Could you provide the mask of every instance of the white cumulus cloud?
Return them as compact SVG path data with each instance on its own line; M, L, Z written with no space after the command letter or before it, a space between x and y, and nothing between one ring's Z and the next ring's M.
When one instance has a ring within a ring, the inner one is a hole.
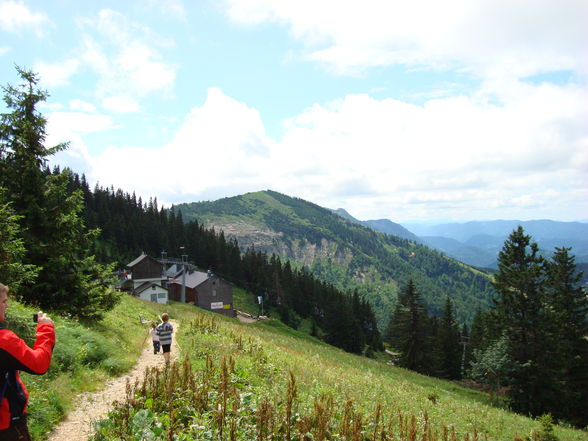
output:
M94 107L88 103L78 100L73 100L69 103L71 108L77 110L72 112L55 111L47 115L47 132L46 145L53 146L65 142L69 143L69 147L53 156L49 162L53 165L59 165L63 167L69 167L76 172L88 174L91 170L93 161L84 138L86 134L118 129L111 116L85 113L89 111L94 112Z
M115 113L132 113L140 111L140 106L136 100L130 97L126 96L114 96L106 98L102 101L102 106L106 109L111 111Z
M96 107L93 105L89 103L79 99L74 99L70 100L69 105L69 106L71 110L89 113L92 113L96 111Z
M285 135L279 141L268 138L258 111L226 95L218 89L210 89L206 101L191 111L171 142L158 148L111 147L92 161L92 179L135 191L145 197L156 195L163 202L212 199L269 188L331 207L355 207L354 215L360 218L388 217L399 221L407 211L414 217L445 218L485 218L491 206L514 218L520 218L529 212L542 217L577 219L586 217L585 198L588 140L586 98L576 86L532 85L519 82L512 100L498 104L480 95L475 97L461 96L436 99L417 105L393 99L376 99L367 95L351 95L323 105L316 104L287 122Z
M40 79L45 87L52 88L69 85L71 77L77 73L80 64L78 60L73 58L64 61L52 63L43 62L39 62L34 65L33 70L34 72L38 73Z
M134 97L143 97L154 92L166 92L172 87L175 81L175 66L165 61L159 50L174 44L171 40L153 35L148 28L135 24L120 12L103 8L95 19L82 19L78 22L84 34L81 52L81 60L100 76L97 86L97 93L104 96L130 94Z
M399 65L440 69L465 69L486 77L500 70L518 78L544 72L564 70L588 73L588 4L582 0L515 2L508 0L449 0L441 2L426 0L403 1L397 0L366 0L361 2L332 0L316 1L277 2L272 0L224 0L227 14L233 21L246 25L256 25L266 22L273 22L287 27L293 36L304 44L306 57L325 64L337 73L355 73L374 66Z
M132 146L107 148L105 152L92 160L92 178L126 189L132 189L142 196L158 195L161 202L171 202L188 197L205 197L224 188L225 195L256 189L266 184L266 176L259 170L270 169L267 155L273 142L267 138L258 111L225 95L218 89L210 89L206 100L202 106L193 109L187 116L182 126L169 144L156 148L146 149Z
M9 32L14 32L31 28L35 29L38 36L43 36L43 26L47 24L49 21L46 15L38 12L33 12L23 1L3 0L0 3L0 29Z

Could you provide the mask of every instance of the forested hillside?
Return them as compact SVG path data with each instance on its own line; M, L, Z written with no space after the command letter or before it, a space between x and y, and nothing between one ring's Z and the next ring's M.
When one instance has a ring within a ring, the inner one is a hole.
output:
M344 290L356 290L373 304L380 326L385 326L389 320L394 302L400 289L411 280L418 286L426 303L434 315L441 316L447 295L454 303L456 315L460 321L470 321L477 309L488 309L493 293L486 275L474 269L414 242L378 232L353 222L348 221L326 209L306 201L271 191L265 191L213 201L178 205L174 209L182 212L185 220L197 219L205 225L224 231L227 236L236 238L243 250L253 245L257 249L277 254L301 265L305 265L318 277Z
M262 298L267 311L272 310L289 326L297 328L305 321L309 332L323 339L328 343L354 353L361 353L382 350L382 342L371 305L357 293L336 288L333 284L318 279L305 268L293 268L289 262L282 262L279 257L252 248L242 253L235 241L226 239L223 232L207 228L195 220L184 222L180 211L159 208L156 200L144 201L120 190L107 189L96 186L92 191L83 176L71 175L70 190L83 192L85 205L84 216L89 227L100 229L100 234L95 241L95 253L100 261L116 262L121 269L142 251L157 258L163 250L171 257L187 254L189 261L204 270L211 270L220 276Z

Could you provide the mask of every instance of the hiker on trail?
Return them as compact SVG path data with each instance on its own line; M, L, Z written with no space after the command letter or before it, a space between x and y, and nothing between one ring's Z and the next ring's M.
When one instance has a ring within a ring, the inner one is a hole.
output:
M52 351L55 344L55 328L51 319L42 312L37 313L36 341L32 349L12 331L4 328L4 323L6 311L9 306L8 297L9 288L0 282L0 441L32 441L27 426L27 415L28 393L20 378L19 371L23 371L33 374L44 374L50 366Z
M170 363L170 354L172 339L173 327L171 323L169 323L169 316L166 312L161 315L162 324L161 322L156 328L157 334L159 338L165 361L167 367Z
M152 338L152 341L154 350L154 354L158 354L160 349L160 339L156 329L157 325L154 321L151 324L151 328L149 332Z

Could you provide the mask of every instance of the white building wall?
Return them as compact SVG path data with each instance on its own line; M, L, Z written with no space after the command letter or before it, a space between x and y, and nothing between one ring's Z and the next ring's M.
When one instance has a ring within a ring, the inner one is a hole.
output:
M139 298L145 300L154 302L162 304L168 304L168 291L162 287L153 285L153 286L148 288L139 294Z

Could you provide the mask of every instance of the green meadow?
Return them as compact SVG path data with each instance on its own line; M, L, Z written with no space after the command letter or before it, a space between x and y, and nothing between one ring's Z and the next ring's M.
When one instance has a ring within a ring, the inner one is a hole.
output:
M183 360L169 369L146 371L144 381L114 407L109 419L99 423L94 440L223 440L283 439L298 440L485 440L543 439L540 422L491 405L490 397L486 394L388 365L382 358L370 359L346 353L272 319L249 324L178 303L162 306L125 296L122 302L99 323L80 323L56 316L58 338L51 370L46 376L22 375L30 393L30 424L35 440L41 440L74 404L75 396L81 392L99 389L110 376L120 375L131 368L145 340L147 328L139 319L152 320L165 310L180 323L178 338ZM31 340L34 327L26 318L33 311L13 301L7 325ZM558 440L588 441L588 432L555 425L554 433ZM257 306L244 293L237 292L235 302L238 309L254 313Z
M427 419L430 429L441 437L444 431L455 432L458 439L475 439L476 433L479 439L512 440L518 436L524 438L541 428L537 421L491 406L489 395L461 387L453 383L424 376L377 361L349 354L324 344L275 321L259 322L255 324L241 324L218 316L209 319L218 325L218 332L198 332L198 326L191 335L183 334L180 340L185 348L190 348L190 360L197 369L203 369L205 357L210 357L217 363L221 363L223 358L232 358L235 363L235 370L242 373L257 400L269 399L278 408L286 399L290 372L296 380L299 415L311 415L318 402L328 403L332 412L329 433L334 434L342 424L347 403L352 403L355 416L361 414L365 433L360 439L382 439L373 435L377 413L380 412L380 424L399 425L400 415L409 421L414 416L420 429L419 439L427 439L422 430ZM588 433L557 427L554 434L562 440L587 440ZM325 439L347 439L339 432L339 436ZM315 432L310 440L318 438Z

